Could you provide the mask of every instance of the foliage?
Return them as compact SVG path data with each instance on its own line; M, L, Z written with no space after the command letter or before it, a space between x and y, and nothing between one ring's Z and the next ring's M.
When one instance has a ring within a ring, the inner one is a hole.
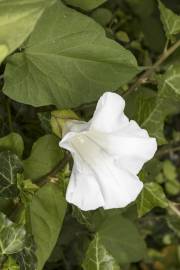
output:
M113 257L108 253L106 249L102 243L100 243L99 234L97 233L92 241L89 246L87 251L85 259L83 263L83 269L87 270L104 269L119 270L120 268L116 263Z
M0 270L75 270L139 270L179 270L180 204L180 119L180 8L178 0L120 0L49 0L0 0L0 160ZM126 113L130 119L136 120L141 127L146 129L150 135L158 140L158 149L155 157L144 166L139 175L144 184L144 188L135 202L125 208L106 210L101 209L85 212L72 205L67 205L65 195L72 168L72 159L68 153L59 147L59 141L65 124L70 120L89 120L94 110L97 100L106 91L115 91L126 100Z

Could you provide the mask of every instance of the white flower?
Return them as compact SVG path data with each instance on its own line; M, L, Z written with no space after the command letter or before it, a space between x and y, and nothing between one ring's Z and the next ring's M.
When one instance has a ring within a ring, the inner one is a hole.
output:
M150 138L146 130L140 128L134 120L129 121L123 111L125 106L125 102L122 97L115 93L107 92L98 101L96 109L92 118L89 122L77 121L71 121L66 127L66 133L60 143L61 147L70 151L74 159L74 163L72 172L67 190L66 197L67 201L77 206L84 211L96 209L100 207L107 209L124 207L136 199L143 187L143 183L139 179L137 175L144 163L152 158L156 151L157 145L155 138Z

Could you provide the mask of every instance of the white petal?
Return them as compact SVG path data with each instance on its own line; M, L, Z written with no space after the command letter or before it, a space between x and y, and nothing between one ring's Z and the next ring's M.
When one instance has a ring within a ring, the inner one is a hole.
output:
M79 121L72 121L67 128L68 132L60 142L60 146L68 150L72 153L74 160L74 165L67 191L66 197L68 201L76 205L83 210L92 210L101 207L107 209L124 207L136 199L142 188L143 184L136 175L140 170L145 162L152 158L157 148L157 144L155 138L150 138L146 130L140 128L135 121L129 121L123 112L125 104L124 100L117 94L108 92L103 95L98 102L95 112L92 119L88 123Z
M142 168L145 162L151 159L154 155L157 149L156 139L149 137L147 133L143 130L139 128L139 130L133 132L132 135L129 132L128 136L124 136L124 134L120 134L120 132L111 134L106 133L94 132L90 132L92 131L87 132L87 136L97 144L109 155L114 156L115 163L121 168L127 170L132 173L137 174ZM144 136L141 135L144 133Z
M119 95L115 93L110 92L106 92L106 93L102 95L97 104L96 109L92 118L91 121L90 129L94 130L98 130L102 132L112 132L116 131L120 128L121 128L128 123L128 118L124 115L123 111L125 106L125 102L123 98Z
M74 132L79 133L83 131L88 130L88 129L90 125L90 123L89 122L74 120L69 120L66 124L64 130L65 128L65 132L64 133L66 134L70 132Z
M92 172L88 168L88 167L83 171L79 171L75 165L74 164L73 168L66 194L66 200L70 203L74 204L82 210L87 211L96 209L103 206L104 204L104 200L102 196L101 191L97 182ZM80 163L79 166L81 167ZM81 165L84 166L84 164Z
M118 168L114 162L114 160L95 143L84 134L73 137L71 143L77 158L79 159L75 161L76 166L73 170L73 174L68 189L67 197L68 201L76 205L82 209L85 210L95 209L101 206L107 209L124 207L136 199L141 190L143 186L142 182L138 178L127 171ZM83 165L81 164L86 164L86 168L82 170ZM87 185L85 184L87 179Z

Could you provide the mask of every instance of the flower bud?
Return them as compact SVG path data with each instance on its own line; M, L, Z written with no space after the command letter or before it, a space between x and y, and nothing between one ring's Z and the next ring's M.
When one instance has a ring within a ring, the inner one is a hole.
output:
M73 120L80 120L80 119L76 113L71 110L58 110L51 112L51 124L52 130L57 136L61 138L66 132L66 128L67 124Z
M0 64L8 54L9 50L8 47L4 44L0 44Z

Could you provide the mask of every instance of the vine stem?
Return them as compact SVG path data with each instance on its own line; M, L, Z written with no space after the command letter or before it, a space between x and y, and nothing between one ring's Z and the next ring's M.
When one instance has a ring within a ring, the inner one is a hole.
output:
M167 148L163 148L158 151L157 150L156 157L160 157L170 153L176 152L180 151L180 145L174 146L169 144Z
M41 186L49 182L49 178L52 178L57 175L58 172L64 168L66 164L70 161L71 157L70 153L66 152L63 159L52 169L49 173L33 181L38 185Z
M169 207L179 218L180 216L180 209L179 211L178 207L175 206L180 206L180 204L178 204L173 202L169 202Z
M180 45L180 40L179 40L169 48L164 50L163 52L157 61L148 69L138 77L134 84L132 84L127 92L125 92L124 96L128 95L135 90L142 84L146 82L147 80L158 67L177 49Z
M13 127L11 113L10 100L8 99L7 98L6 105L8 117L8 122L10 131L13 132Z

